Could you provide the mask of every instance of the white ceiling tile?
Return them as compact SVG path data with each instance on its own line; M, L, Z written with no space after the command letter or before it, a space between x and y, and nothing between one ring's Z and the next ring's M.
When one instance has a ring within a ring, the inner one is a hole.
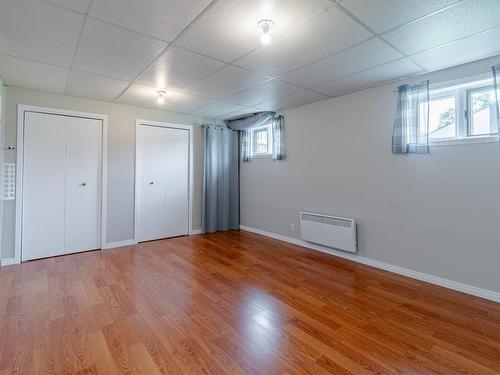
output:
M500 54L500 28L473 36L430 50L412 56L412 58L426 69L432 71L446 68L447 67L458 65L483 58L491 55Z
M0 53L18 56L64 66L70 66L84 20L84 15L61 8L53 6L39 0L2 0L0 7Z
M69 95L107 101L112 101L127 87L128 83L127 81L117 80L112 78L101 76L76 70L74 70L71 74L68 84L67 93Z
M244 107L242 106L229 103L221 102L215 102L191 112L191 114L196 115L207 117L218 118L222 117L227 114L244 109Z
M162 87L176 89L182 89L206 77L218 69L222 68L225 64L219 61L176 47L171 48L154 63L144 74L139 77L138 82L158 87Z
M285 75L281 78L289 82L294 83L306 88L310 88L323 82L335 79L352 74L389 61L403 57L400 53L379 39L375 38L367 41L357 46L328 58L312 64Z
M245 107L245 108L229 113L225 114L222 119L233 119L245 116L255 114L253 113L258 113L262 111L261 109L249 107Z
M109 25L93 19L88 19L80 44L80 46L75 63L75 67L85 71L126 80L132 80L166 47L166 43L146 37L140 35L120 28Z
M206 97L219 98L225 97L239 91L259 84L269 79L268 77L233 66L226 66L226 67L209 76L209 77L194 85L186 89L186 91Z
M302 90L295 93L278 99L269 101L256 105L256 107L266 110L275 111L294 107L308 104L322 100L328 99L328 97L309 90Z
M211 103L211 100L183 93L171 91L167 91L165 103L161 104L157 101L158 96L157 94L158 88L139 84L134 84L116 101L125 104L150 108L186 113Z
M326 0L219 0L190 30L179 39L178 44L185 47L228 62L232 61L260 45L257 23L263 19L272 19L275 23L271 31L274 35L278 35L298 23L330 6L331 2Z
M404 58L399 60L391 62L357 74L337 80L325 82L315 87L315 89L331 96L338 96L380 84L423 72L421 68L407 58Z
M19 58L3 55L0 54L0 76L7 85L38 90L43 91L57 93L64 93L65 85L68 77L69 69Z
M462 0L408 0L404 1L400 0L341 0L340 4L376 32L379 33L386 31L403 24L409 22L456 3Z
M45 0L46 2L68 8L69 9L77 11L82 13L86 13L88 9L90 1L91 0Z
M335 53L358 43L368 38L372 35L348 16L336 8L332 8L327 11L306 21L283 36L275 39L269 46L264 46L250 53L237 61L237 65L273 76L279 75Z
M94 13L97 18L131 29L135 31L168 41L172 41L190 22L196 18L211 1L209 0L150 0L146 1L128 0L100 0L96 2Z
M226 101L247 106L252 106L259 103L276 99L280 97L288 95L301 90L299 87L277 80L271 80L260 85L250 88L229 96L225 98Z
M445 43L449 42L500 26L500 0L465 0L457 5L443 11L397 29L383 35L383 37L404 53L409 54L420 52Z

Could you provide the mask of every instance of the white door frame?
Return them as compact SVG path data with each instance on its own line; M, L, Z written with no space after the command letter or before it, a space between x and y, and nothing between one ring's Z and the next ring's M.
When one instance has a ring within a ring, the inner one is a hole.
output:
M102 121L102 133L101 178L101 248L105 248L106 237L107 199L107 152L108 120L107 115L65 110L52 108L18 104L17 131L16 178L16 197L15 201L16 207L15 232L15 263L21 263L22 239L23 183L24 155L24 136L25 112L32 112L56 115L94 119Z
M187 130L189 135L189 153L188 190L189 188L188 197L188 235L193 235L192 222L193 196L193 147L194 143L193 136L193 125L185 125L137 119L136 122L136 139L135 162L135 198L134 221L134 242L138 244L138 235L137 231L138 225L139 199L139 183L138 179L139 161L139 146L137 134L138 127L142 125L178 129Z

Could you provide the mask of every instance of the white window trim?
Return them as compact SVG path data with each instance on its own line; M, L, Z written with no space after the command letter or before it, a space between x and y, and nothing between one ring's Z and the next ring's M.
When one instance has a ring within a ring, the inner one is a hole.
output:
M434 89L431 88L430 97L430 101L452 95L456 97L456 138L440 139L429 139L429 145L433 147L457 145L493 143L498 143L500 138L498 134L472 136L468 135L469 129L469 121L470 111L465 111L469 109L469 103L468 92L478 88L491 86L491 80L483 79L478 80L477 78L473 80L462 81L457 85L458 82L448 87L444 87L440 85Z
M489 136L479 136L464 138L447 139L439 140L430 140L429 142L430 146L435 147L455 145L479 144L490 143L498 143L500 139L498 135L491 135Z
M265 125L250 129L250 153L251 159L268 158L272 157L272 131L271 124L266 124L268 125ZM268 130L268 153L264 154L254 154L254 132L265 128Z

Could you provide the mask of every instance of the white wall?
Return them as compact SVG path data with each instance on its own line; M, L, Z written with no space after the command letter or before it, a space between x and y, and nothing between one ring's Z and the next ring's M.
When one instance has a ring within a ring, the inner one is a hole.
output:
M133 239L134 221L134 197L135 133L136 119L168 122L182 124L196 125L194 133L194 174L193 229L201 229L201 190L203 162L202 157L202 131L198 126L203 122L201 118L169 112L148 109L47 93L12 87L8 87L6 91L6 120L5 145L15 145L17 132L17 104L23 104L94 113L104 114L108 115L108 172L107 243ZM15 201L4 201L3 213L2 259L10 258L14 256ZM15 151L5 151L6 162L15 162Z
M493 291L500 292L500 144L494 143L433 147L431 155L409 156L391 154L391 141L396 102L395 83L285 111L287 161L275 162L269 159L257 159L241 165L241 220L243 225L299 239L299 211L317 212L356 218L359 226L359 255L369 258ZM494 61L492 59L429 75L430 81L455 79L468 74L487 72ZM290 232L290 223L295 223L296 232Z

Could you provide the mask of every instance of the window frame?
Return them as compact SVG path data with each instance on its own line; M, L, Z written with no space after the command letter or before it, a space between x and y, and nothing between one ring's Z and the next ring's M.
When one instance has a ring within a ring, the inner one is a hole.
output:
M272 141L273 143L272 134L272 125L273 124L269 123L255 128L250 129L250 155L252 159L257 158L263 158L272 157ZM255 153L256 146L255 139L256 138L255 133L259 132L267 130L267 153Z
M471 98L470 93L479 92L489 89L494 89L491 84L491 80L480 79L476 80L470 80L458 85L454 85L442 87L430 90L429 101L430 106L433 100L438 100L446 97L455 96L455 106L456 138L431 139L429 136L429 144L432 146L440 146L466 144L483 143L491 143L499 141L499 133L494 133L479 135L470 135L470 125L472 121L470 116L472 116Z
M475 93L479 93L488 91L492 91L494 96L494 85L487 85L485 86L481 86L469 88L466 91L467 111L466 115L467 129L467 137L492 137L497 136L498 138L498 133L494 133L482 134L475 135L471 134L473 123L473 116L474 114L472 109L473 109L472 95ZM491 122L490 124L490 130L491 128Z

